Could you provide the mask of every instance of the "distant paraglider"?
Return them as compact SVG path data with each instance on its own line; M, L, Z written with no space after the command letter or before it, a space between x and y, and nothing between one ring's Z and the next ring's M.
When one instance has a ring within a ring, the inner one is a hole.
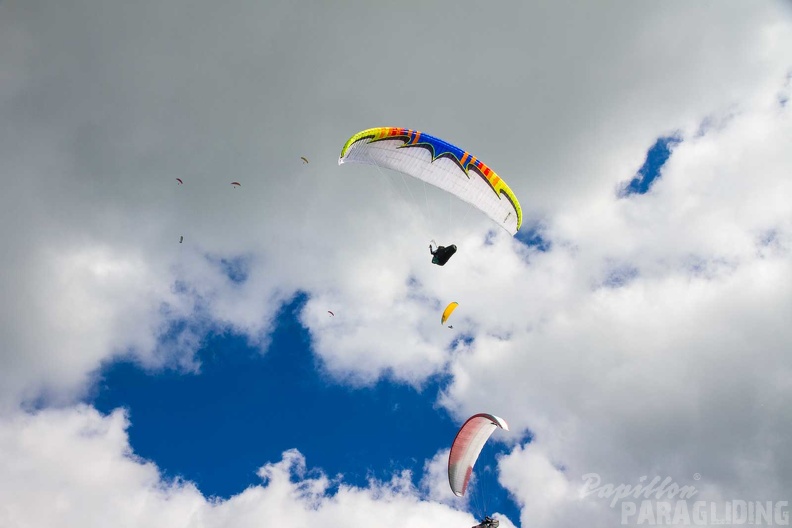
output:
M231 182L231 185L235 187L234 188L241 186L242 185L238 182Z
M302 156L301 155L301 160L302 160L304 164L308 164L309 162L309 161L306 157Z
M334 314L333 312L328 310L328 315L329 313L331 317L332 315L334 318Z
M446 323L450 316L458 306L458 302L450 302L447 306L443 312L441 318L441 325ZM450 325L449 328L453 328Z
M178 185L182 185L183 183L182 179L180 178L176 178L176 179L178 183Z
M183 243L183 238L185 237L181 236L180 237L179 243Z

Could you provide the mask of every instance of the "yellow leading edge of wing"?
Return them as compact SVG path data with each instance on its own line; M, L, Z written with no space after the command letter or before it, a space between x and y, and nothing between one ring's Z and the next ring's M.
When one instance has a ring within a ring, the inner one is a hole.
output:
M518 200L506 182L486 164L470 153L439 138L411 129L392 127L379 127L361 131L349 138L342 148L338 163L362 163L398 171L447 191L482 211L512 235L516 234L522 224L522 211Z

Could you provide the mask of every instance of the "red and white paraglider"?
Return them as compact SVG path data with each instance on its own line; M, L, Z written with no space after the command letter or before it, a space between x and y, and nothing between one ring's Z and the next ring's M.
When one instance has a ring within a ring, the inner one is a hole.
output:
M474 465L487 441L495 430L499 428L508 431L508 425L505 420L491 414L481 413L469 418L459 430L454 440L449 454L448 469L449 484L454 494L460 497L464 496L470 482ZM500 521L486 516L476 528L497 528Z

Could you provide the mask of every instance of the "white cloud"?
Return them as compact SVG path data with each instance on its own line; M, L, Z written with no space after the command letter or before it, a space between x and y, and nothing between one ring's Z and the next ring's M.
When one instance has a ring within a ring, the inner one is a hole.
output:
M473 523L470 515L439 504L421 500L408 475L396 475L388 482L372 481L362 489L331 480L320 471L308 468L303 456L296 449L285 452L281 461L264 465L258 472L263 481L226 500L208 499L190 482L164 480L154 464L135 457L130 448L126 431L129 423L120 409L105 417L89 407L81 406L68 409L40 411L34 414L17 414L0 420L0 490L4 498L0 513L2 525L21 527L98 526L206 527L239 526L266 526L285 523L297 527L323 526L334 527L375 525L396 527L406 525L427 527L439 525L466 526Z
M420 12L383 5L338 10L327 6L141 2L108 6L85 0L69 5L45 1L0 4L0 171L4 183L0 203L0 406L5 424L25 422L13 411L24 399L67 402L84 393L96 368L122 354L148 365L195 369L193 355L210 328L238 332L265 349L277 310L300 289L311 296L301 316L328 371L346 380L369 384L384 373L419 386L431 373L448 372L454 377L442 403L461 416L484 410L503 415L515 429L534 432L541 454L522 447L503 463L504 481L525 505L524 524L535 514L560 527L578 514L529 508L563 480L552 464L562 464L569 485L592 470L615 482L660 472L682 480L699 471L713 495L778 495L791 488L792 462L783 445L790 432L790 321L792 292L791 121L789 100L792 36L788 5L773 2L665 3L650 7L626 3L473 5L449 11L443 4L425 5ZM486 224L462 211L458 226L445 223L445 200L422 219L397 179L334 163L344 138L361 128L382 124L404 125L429 131L474 150L505 177L522 201L528 227L539 221L551 251L530 250L501 234L485 245ZM240 504L253 524L259 500L287 511L296 492L281 480L210 509L189 485L142 494L156 505L183 503L177 515L216 515ZM405 499L419 524L440 505L411 501L389 484L378 491L345 489L319 508L337 523L340 497L395 524ZM650 193L618 200L617 188L632 177L657 137L678 131L684 136ZM77 437L72 411L46 411L30 425ZM428 238L456 242L461 250L444 269L428 264ZM123 458L133 489L143 489L158 478L152 467ZM249 278L240 285L226 277L219 260L244 257ZM54 505L62 491L55 483L81 478L80 467L66 464L47 490ZM459 301L452 331L439 325L439 312L448 300ZM421 34L420 51L383 36L408 34ZM56 515L30 510L27 494L11 502L29 515ZM546 489L520 475L522 467L554 485ZM49 447L32 445L27 456L38 459ZM171 335L173 324L187 320L185 331ZM437 64L436 57L457 57L455 64ZM40 527L53 519L35 517L28 522ZM470 347L455 341L459 336L474 337Z
M428 499L432 501L448 504L455 502L459 503L462 499L457 498L451 490L449 485L448 470L448 460L450 449L444 449L437 452L435 456L425 462L420 487L425 492Z
M0 514L3 525L23 527L44 526L103 526L109 522L118 526L191 526L191 517L207 507L206 502L192 484L179 482L162 482L155 465L133 457L125 430L128 424L123 412L117 411L105 418L87 406L71 409L42 411L36 414L15 414L0 421L0 468L3 504Z
M523 446L517 446L511 453L499 459L500 483L517 498L521 508L521 526L568 525L572 522L588 522L598 526L609 520L613 525L612 512L607 511L607 501L586 500L585 495L581 493L581 483L570 482L562 470L557 467L539 445L530 444Z
M524 314L537 310L542 316L528 317L507 341L484 335L452 367L454 382L445 397L445 403L463 414L485 408L495 409L516 428L530 428L549 460L562 464L571 483L590 471L607 475L610 481L631 483L644 475L668 475L685 484L697 472L707 476L704 485L711 500L761 496L778 500L790 486L787 469L791 462L777 442L789 434L789 412L778 403L790 397L789 318L792 313L792 233L789 178L784 169L792 165L787 145L792 139L789 113L767 99L735 116L724 128L678 145L662 176L647 195L598 202L569 213L549 230L552 239L567 243L534 260L529 275L546 275L545 258L561 259L574 279L560 285L560 304L539 304L526 294ZM536 458L513 457L509 485L525 504L547 504L546 489L522 481L516 475L536 471ZM569 525L577 508L570 506L537 513L551 525ZM609 272L621 266L635 268L634 276L618 287L602 285ZM501 391L476 381L497 379ZM539 472L540 479L549 485L558 479ZM522 520L532 517L526 505Z

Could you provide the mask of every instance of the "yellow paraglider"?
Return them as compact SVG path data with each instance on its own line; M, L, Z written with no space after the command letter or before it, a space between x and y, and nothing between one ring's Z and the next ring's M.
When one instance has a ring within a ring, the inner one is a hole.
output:
M455 309L457 308L458 304L457 302L451 302L445 309L442 315L441 320L441 324L444 324L448 319Z

